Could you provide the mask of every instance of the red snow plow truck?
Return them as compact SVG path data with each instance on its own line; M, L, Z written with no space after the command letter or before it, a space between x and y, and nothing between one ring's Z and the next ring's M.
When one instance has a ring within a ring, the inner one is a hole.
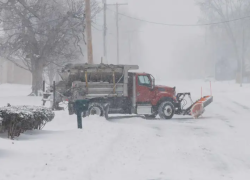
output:
M205 96L193 103L192 101L190 93L176 93L176 88L172 87L155 85L155 79L151 74L134 72L132 71L140 68L136 65L121 65L99 64L69 64L64 67L60 73L62 80L56 86L56 94L59 94L63 99L68 101L68 106L69 114L77 114L77 109L76 104L84 105L82 112L82 116L97 115L108 117L109 114L136 114L145 116L147 118L155 118L158 114L161 119L171 119L175 114L180 115L188 115L197 118L204 113L204 108L210 104L213 100L213 96ZM187 108L183 108L187 97L191 103Z

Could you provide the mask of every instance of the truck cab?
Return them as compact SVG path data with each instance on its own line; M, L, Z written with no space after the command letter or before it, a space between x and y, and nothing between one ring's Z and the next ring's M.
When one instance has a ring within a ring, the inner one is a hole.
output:
M158 109L162 102L163 102L167 101L173 105L171 110L174 114L174 106L177 102L176 96L175 87L171 87L165 86L155 85L155 79L151 74L145 73L129 73L129 86L128 84L129 90L129 97L132 97L134 104L136 110L135 111L136 114L141 114L145 115L149 117L153 117L157 115L158 113ZM134 80L134 84L132 84L133 82Z
M169 98L174 102L176 101L175 92L175 86L174 88L166 86L155 85L155 79L151 74L143 73L136 73L136 93L137 103L149 103L153 105L157 105L157 103L159 100L159 99L168 97Z

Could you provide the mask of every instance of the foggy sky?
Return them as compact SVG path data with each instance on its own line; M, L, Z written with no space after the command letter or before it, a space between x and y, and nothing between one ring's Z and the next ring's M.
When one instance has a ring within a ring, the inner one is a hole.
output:
M120 50L121 64L139 64L141 71L151 73L158 79L189 78L196 78L200 76L210 75L204 71L206 58L208 58L206 54L205 32L203 27L172 27L147 23L120 16L119 24L121 25L120 32ZM199 19L200 11L194 0L116 0L107 0L107 3L128 3L128 6L119 7L121 13L137 18L155 22L175 24L197 24ZM112 35L108 35L108 42L109 46L108 51L109 62L116 63L116 43L115 14L108 11L111 15L111 18L107 19L108 23L108 31L114 34ZM97 30L92 30L94 34L94 57L99 60L102 55L102 33L94 32ZM132 54L132 62L129 62L128 37L126 32L134 29L136 33L132 33L133 39L131 44ZM102 25L102 11L98 16L97 20L100 25ZM108 8L115 10L113 6Z

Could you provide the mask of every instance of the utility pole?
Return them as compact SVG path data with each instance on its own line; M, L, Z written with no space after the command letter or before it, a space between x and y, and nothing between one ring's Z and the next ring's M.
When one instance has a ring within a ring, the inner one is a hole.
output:
M131 50L131 38L130 33L128 33L128 37L129 49L129 62L132 63L132 59Z
M242 53L241 62L241 66L240 81L240 87L244 86L243 85L243 81L244 75L243 77L244 67L243 69L244 65L244 54L245 44L245 40L244 42L245 37L244 24L242 30L243 30L242 35Z
M117 3L115 4L106 4L109 5L115 5L116 7L116 29L117 33L116 31L117 37L117 64L121 63L120 62L119 57L119 6L124 5L129 5L126 3Z
M89 64L93 64L93 55L92 40L91 24L91 13L90 0L85 0L85 8L86 22L86 26L87 40L87 44L88 58L88 62Z
M106 9L107 5L106 4L106 0L103 0L103 4L104 8L103 6L104 17L104 21L103 34L103 49L104 59L108 64L107 53L106 38L107 33L106 20Z
M205 51L207 54L208 47L207 49L208 45L208 36L207 38L208 34L208 27L205 27ZM207 60L205 57L205 61L203 63L203 68L205 71L204 70L202 75L205 77L203 78L206 78L208 72L210 75L210 72L206 70ZM201 72L202 74L202 71Z
M119 8L117 2L116 4L116 22L117 36L117 64L121 63L119 61L119 13L118 15L119 11Z

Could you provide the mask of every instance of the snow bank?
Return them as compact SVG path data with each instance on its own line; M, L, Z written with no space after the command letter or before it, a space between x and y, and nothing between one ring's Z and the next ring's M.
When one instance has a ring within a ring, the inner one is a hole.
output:
M18 179L25 180L86 180L183 180L250 180L250 163L249 128L250 106L247 99L250 94L250 89L249 85L244 84L242 88L232 82L212 82L214 102L208 106L202 118L196 120L187 116L176 116L171 120L147 120L137 117L125 117L119 118L114 115L110 121L95 116L83 119L83 129L77 129L77 121L76 116L69 116L67 111L54 112L56 115L52 122L48 123L42 131L27 131L15 140L6 139L6 135L0 134L0 180L14 180ZM194 100L200 97L200 90L202 85L204 95L211 93L209 83L202 81L184 81L182 82L165 82L156 84L176 86L178 92L191 92ZM29 92L13 97L9 94L9 99L5 97L0 98L0 103L4 102L4 106L8 101L12 104L30 104L37 105L41 104L41 99L34 97L26 97Z

